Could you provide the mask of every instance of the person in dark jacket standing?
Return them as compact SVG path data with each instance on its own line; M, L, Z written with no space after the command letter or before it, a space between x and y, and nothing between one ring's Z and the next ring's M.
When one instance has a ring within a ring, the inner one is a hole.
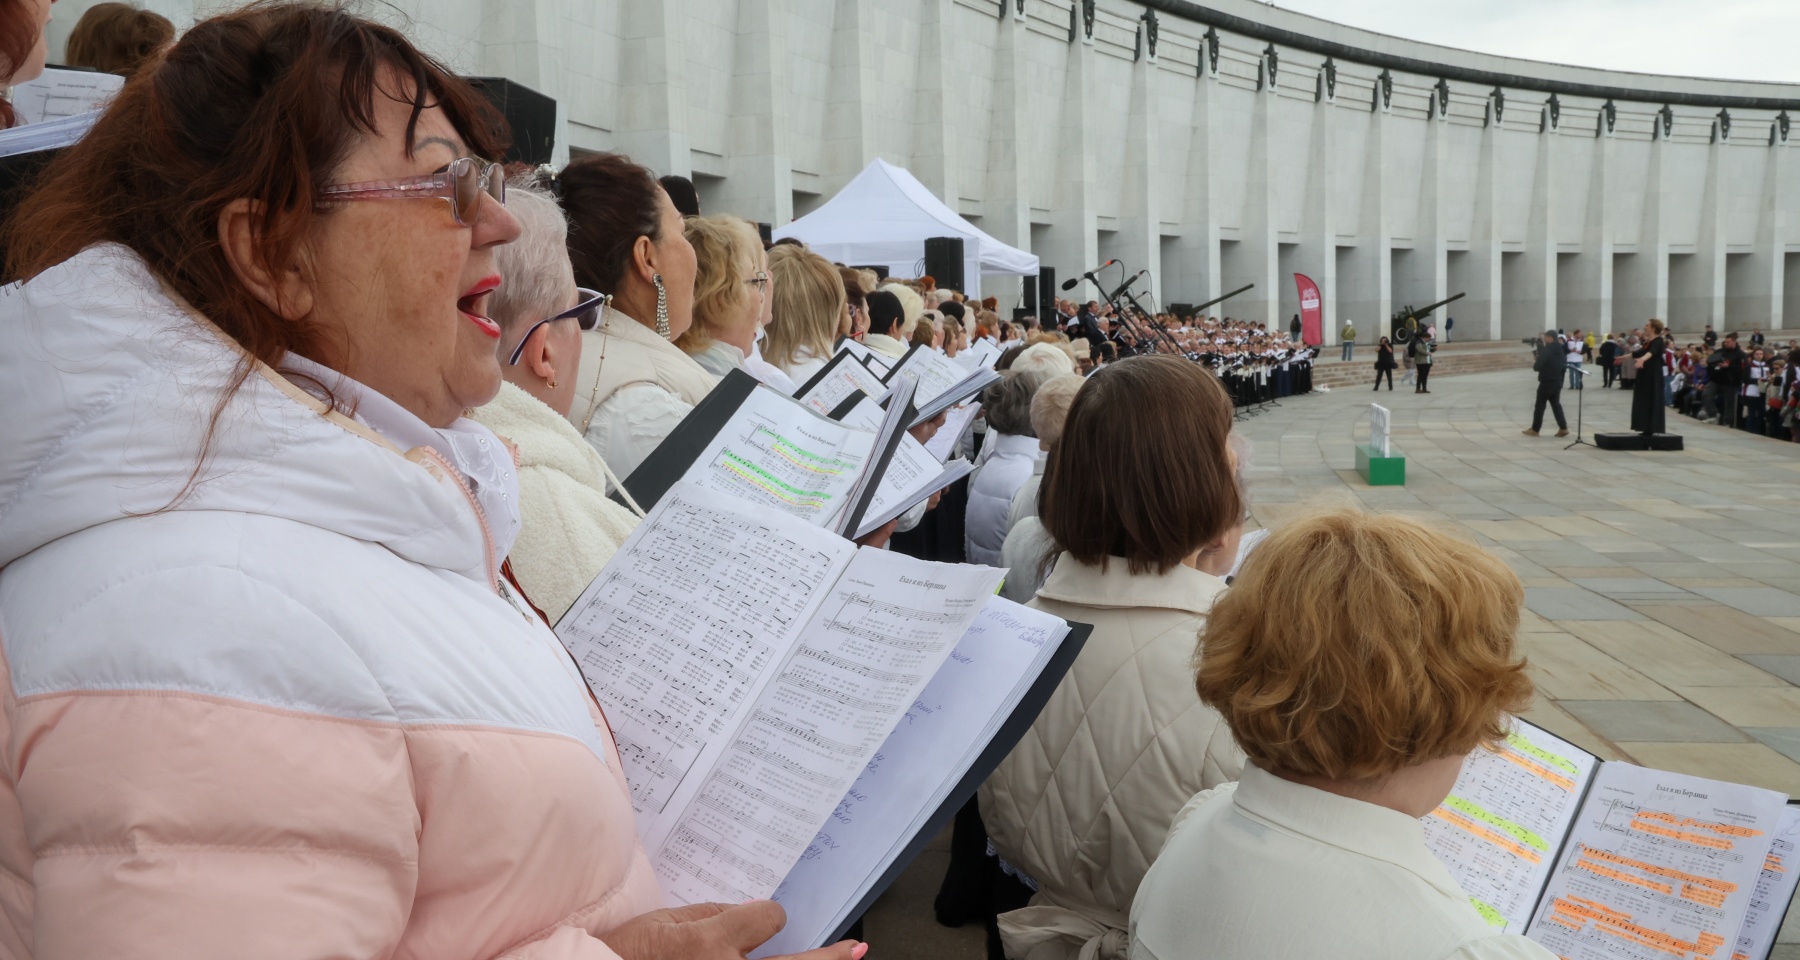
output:
M1528 436L1540 436L1546 405L1550 407L1559 428L1556 436L1561 437L1568 435L1566 418L1560 400L1564 373L1567 368L1564 348L1557 341L1554 331L1546 330L1540 337L1533 366L1538 382L1532 426L1522 432Z
M1601 343L1598 349L1598 354L1603 373L1603 388L1610 388L1618 377L1617 357L1619 350L1619 345L1612 334L1608 334L1605 341Z
M1381 337L1377 348L1378 352L1374 367L1376 374L1374 388L1377 392L1385 375L1389 392L1393 391L1393 371L1398 365L1395 358L1393 347L1388 337Z

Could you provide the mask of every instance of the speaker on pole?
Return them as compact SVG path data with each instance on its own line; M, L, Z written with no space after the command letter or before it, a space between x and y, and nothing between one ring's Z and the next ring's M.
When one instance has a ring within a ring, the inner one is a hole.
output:
M1034 276L1026 276L1021 279L1021 293L1020 308L1029 314L1034 314L1039 300L1038 289L1038 278Z
M924 266L926 274L933 277L938 287L964 291L964 240L960 237L931 237L924 241Z
M504 117L510 128L511 144L503 159L508 162L521 162L535 166L551 163L553 153L556 118L556 100L508 79L496 77L468 77L468 82L481 92Z
M1034 305L1040 320L1046 320L1054 316L1056 312L1056 272L1053 267L1041 266L1038 278L1038 296Z

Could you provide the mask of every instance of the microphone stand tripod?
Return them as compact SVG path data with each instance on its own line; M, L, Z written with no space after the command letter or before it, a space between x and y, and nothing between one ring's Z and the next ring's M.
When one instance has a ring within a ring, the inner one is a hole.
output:
M1575 432L1575 441L1565 446L1565 450L1587 443L1583 438L1582 415L1582 410L1585 391L1585 370L1571 366L1570 369L1575 372L1577 387L1577 428Z

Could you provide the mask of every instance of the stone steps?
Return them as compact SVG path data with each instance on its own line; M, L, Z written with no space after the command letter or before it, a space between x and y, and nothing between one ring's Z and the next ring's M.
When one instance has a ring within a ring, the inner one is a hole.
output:
M1440 349L1436 356L1431 377L1435 380L1450 376L1515 369L1529 369L1533 356L1520 344L1484 344L1475 349ZM1338 360L1315 364L1313 375L1313 385L1337 389L1353 386L1370 386L1374 381L1374 355L1372 349L1359 349L1357 359L1346 363ZM1394 371L1396 388L1405 371L1403 366Z

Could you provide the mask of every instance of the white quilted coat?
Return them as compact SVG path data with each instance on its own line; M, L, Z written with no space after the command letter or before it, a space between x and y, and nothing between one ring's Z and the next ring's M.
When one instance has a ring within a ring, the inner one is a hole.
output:
M1237 778L1245 760L1220 716L1199 701L1193 686L1193 657L1205 614L1224 585L1220 579L1182 565L1164 574L1130 575L1122 558L1111 558L1104 571L1063 556L1030 605L1063 618L1093 624L1093 635L1031 729L981 789L980 808L989 836L1002 857L1034 878L1041 888L1029 907L1002 915L1000 926L1008 958L1042 960L1125 957L1127 915L1138 887L1183 805L1197 792Z

